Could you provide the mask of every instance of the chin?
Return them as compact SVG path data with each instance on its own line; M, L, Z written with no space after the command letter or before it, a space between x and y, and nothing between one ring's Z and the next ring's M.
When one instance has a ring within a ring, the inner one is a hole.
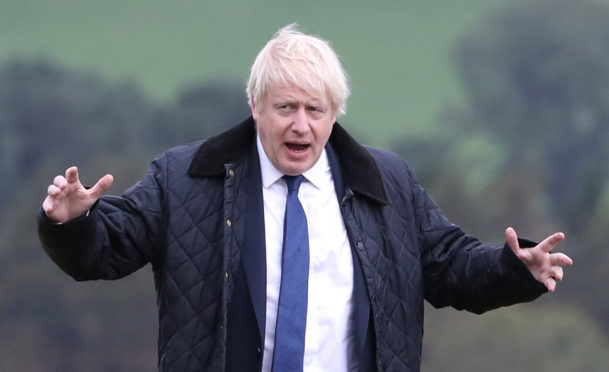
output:
M304 173L306 171L304 170L300 171L302 170L287 169L289 170L281 171L285 174L291 176L296 176Z
M294 176L302 174L311 168L312 166L307 167L305 166L301 166L297 167L285 167L282 171L283 173Z
M307 155L307 157L295 160L296 159L282 159L283 161L279 165L281 166L276 168L283 173L289 175L298 175L303 173L307 171L313 167L317 160Z

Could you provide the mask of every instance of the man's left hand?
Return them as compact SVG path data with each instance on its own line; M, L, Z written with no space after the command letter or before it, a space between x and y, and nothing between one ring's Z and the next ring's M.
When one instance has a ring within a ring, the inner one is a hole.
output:
M518 258L523 261L533 276L539 281L545 285L549 292L554 292L558 281L562 280L563 276L563 270L562 266L569 266L573 264L572 259L563 253L550 253L556 246L565 239L565 235L561 232L555 233L549 236L536 246L531 248L521 248L519 245L517 235L513 228L509 227L505 230L506 241Z

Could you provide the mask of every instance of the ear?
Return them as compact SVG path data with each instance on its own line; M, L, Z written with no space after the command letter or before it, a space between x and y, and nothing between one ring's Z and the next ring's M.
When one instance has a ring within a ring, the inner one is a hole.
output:
M256 122L258 118L258 113L256 109L256 105L254 100L252 96L251 103L251 109L252 117L253 117Z

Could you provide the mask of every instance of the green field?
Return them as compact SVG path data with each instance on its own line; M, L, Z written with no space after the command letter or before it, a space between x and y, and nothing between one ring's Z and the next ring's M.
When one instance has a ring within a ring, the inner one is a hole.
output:
M325 1L294 2L290 1L164 1L158 0L52 1L11 0L0 2L0 63L15 57L46 57L64 66L84 71L93 71L112 81L133 80L140 84L146 93L159 100L171 99L180 88L195 83L227 79L243 83L256 53L278 28L289 23L298 22L304 30L329 39L339 54L350 77L353 91L346 116L340 119L362 140L381 146L400 135L417 135L431 126L444 105L460 101L461 95L450 57L452 44L464 30L473 25L485 14L507 1L492 0L438 1Z

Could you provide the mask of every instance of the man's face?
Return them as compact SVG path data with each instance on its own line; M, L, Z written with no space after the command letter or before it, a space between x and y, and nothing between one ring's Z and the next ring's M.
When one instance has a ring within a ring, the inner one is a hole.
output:
M294 86L280 86L272 88L264 98L262 107L257 107L252 101L252 113L262 145L267 156L275 167L280 171L288 175L299 175L312 168L321 155L323 149L329 139L336 116L327 97L312 96Z

